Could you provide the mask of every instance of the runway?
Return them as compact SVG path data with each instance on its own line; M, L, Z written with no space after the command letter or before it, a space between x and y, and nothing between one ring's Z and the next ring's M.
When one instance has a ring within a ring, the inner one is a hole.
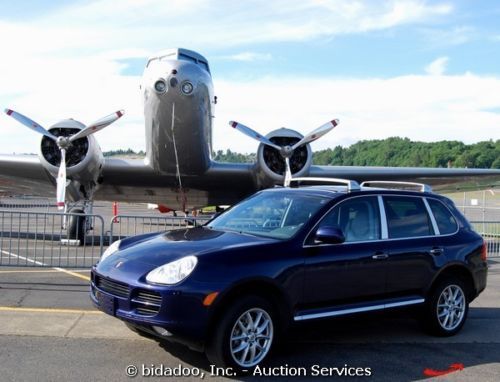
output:
M119 381L129 380L126 374L126 366L133 365L139 368L150 366L197 368L206 373L206 378L216 381L226 379L222 377L210 377L210 365L203 355L174 344L163 344L139 336L131 331L121 322L94 309L88 297L88 282L83 278L53 269L4 268L0 268L0 361L3 366L2 380L66 381L70 375L72 380ZM445 370L453 363L462 363L466 369L447 375L446 380L464 381L468 380L497 381L500 370L500 260L492 259L487 290L471 306L469 318L462 332L452 338L435 338L423 333L408 311L376 314L325 321L309 326L302 325L295 327L282 346L276 350L267 366L276 370L280 368L310 368L314 365L341 368L345 366L370 368L372 372L371 381L411 381L425 379L424 369ZM69 270L77 275L88 277L88 272L79 270ZM312 380L309 376L292 378L298 380ZM199 377L185 377L181 380L199 380ZM242 376L231 379L246 380L251 377Z

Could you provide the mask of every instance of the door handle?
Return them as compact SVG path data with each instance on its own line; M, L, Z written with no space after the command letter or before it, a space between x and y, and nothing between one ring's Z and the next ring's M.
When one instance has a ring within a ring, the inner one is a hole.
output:
M443 248L435 247L430 250L430 254L432 255L436 255L437 256L443 254Z
M384 253L377 253L372 256L372 259L377 260L381 260L386 259L388 258L388 254Z

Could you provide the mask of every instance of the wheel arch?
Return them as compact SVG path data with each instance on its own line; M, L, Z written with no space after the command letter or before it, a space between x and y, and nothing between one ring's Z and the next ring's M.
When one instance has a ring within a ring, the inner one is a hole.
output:
M459 263L454 263L447 266L440 271L434 278L431 284L427 290L425 295L429 295L437 286L441 281L449 277L457 277L465 283L468 288L467 295L470 302L477 296L477 291L475 286L474 279L472 273L465 264Z
M224 312L226 306L239 297L249 295L257 296L268 300L276 309L275 313L278 314L278 320L284 329L292 322L292 306L289 298L283 288L277 284L274 280L266 278L255 278L241 281L221 293L215 300L209 320L208 329L209 334Z

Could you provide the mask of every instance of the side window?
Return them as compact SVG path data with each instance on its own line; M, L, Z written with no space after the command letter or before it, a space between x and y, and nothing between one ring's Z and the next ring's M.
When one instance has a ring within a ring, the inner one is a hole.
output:
M442 203L437 200L428 198L427 201L430 207L435 219L439 229L440 234L449 234L453 233L457 230L458 226L456 220L448 209Z
M428 214L424 203L422 199L418 197L384 196L384 204L388 227L389 238L402 238L428 236L434 234Z
M376 196L358 197L347 200L334 207L322 221L319 226L336 226L340 228L344 234L346 242L370 241L380 239L380 218L379 214L378 201Z

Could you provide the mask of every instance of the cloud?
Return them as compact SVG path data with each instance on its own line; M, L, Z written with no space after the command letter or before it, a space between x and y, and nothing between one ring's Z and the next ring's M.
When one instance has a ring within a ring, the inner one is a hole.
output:
M227 121L236 120L249 126L264 134L281 127L291 128L304 134L334 118L340 118L340 125L333 131L312 144L314 150L343 145L348 145L364 139L381 139L392 136L400 136L422 141L459 140L469 143L491 139L500 139L500 114L490 111L500 107L500 78L465 74L453 76L408 75L389 78L356 79L351 78L265 78L250 82L234 82L220 81L215 84L219 102L215 112L214 145L216 149L229 149L240 152L254 152L258 145L227 126Z
M269 53L244 52L243 52L238 54L222 56L219 58L224 60L239 61L246 62L261 61L269 61L273 58L271 54Z
M219 101L215 108L213 149L229 149L240 152L255 152L258 144L227 126L228 120L237 120L264 134L283 126L305 133L334 118L340 118L340 124L335 130L313 144L314 150L341 145L347 145L363 139L381 139L392 136L401 136L424 141L434 141L447 139L462 140L469 143L491 139L500 139L500 114L494 111L500 109L500 78L467 74L453 76L443 74L438 76L420 75L408 75L389 78L354 78L264 77L247 81L215 80L214 87ZM64 118L71 117L88 123L123 107L126 111L125 116L96 135L103 150L123 148L145 149L145 135L141 95L139 89L140 77L120 76L116 67L101 68L103 73L90 62L83 62L78 66L67 68L64 82L51 82L68 63L55 61L42 69L47 72L48 79L32 77L33 89L24 88L23 93L8 101L0 94L0 103L26 114L44 126L48 126ZM0 152L37 152L40 138L3 113L0 117L0 126L3 138L0 143ZM81 77L71 75L80 70Z
M448 57L440 57L433 61L428 65L425 68L425 72L430 75L438 76L443 75L447 67L449 59Z
M455 46L462 45L471 41L476 38L478 34L475 28L470 26L460 26L449 29L432 29L424 28L419 31L423 34L430 47Z
M230 2L199 0L150 0L132 1L95 0L90 2L78 2L20 24L0 18L0 35L17 37L3 41L3 50L24 55L39 53L72 54L76 56L109 50L121 50L139 46L143 49L154 50L168 42L168 46L183 46L187 40L194 49L220 48L247 44L292 41L306 41L353 33L362 33L433 20L453 12L453 7L447 3L412 0L388 0L380 2L361 0L350 2L334 0L250 0L243 2Z
M125 117L96 135L103 150L122 148L145 149L145 136L139 76L122 76L126 58L146 57L166 47L181 46L200 51L210 60L222 56L241 61L273 59L271 53L255 53L247 44L313 40L394 28L402 25L431 23L453 12L450 3L410 0L374 2L370 1L310 0L255 0L219 3L206 0L130 0L99 0L88 2L77 2L22 23L0 18L0 35L14 37L2 40L4 54L0 63L0 105L21 111L46 127L64 118L72 117L86 124L123 107L126 111ZM396 135L425 140L462 139L469 142L498 137L499 115L486 111L500 107L498 78L469 75L447 76L437 63L436 76L412 75L389 78L320 78L272 76L231 82L218 75L214 90L219 98L214 125L214 144L216 149L229 148L239 151L255 151L256 145L227 127L228 119L240 120L264 133L285 125L304 133L335 117L341 118L341 125L313 146L318 148L352 143L359 139L379 138ZM1 131L0 152L37 152L40 138L3 114L0 118ZM228 56L227 49L243 52Z

